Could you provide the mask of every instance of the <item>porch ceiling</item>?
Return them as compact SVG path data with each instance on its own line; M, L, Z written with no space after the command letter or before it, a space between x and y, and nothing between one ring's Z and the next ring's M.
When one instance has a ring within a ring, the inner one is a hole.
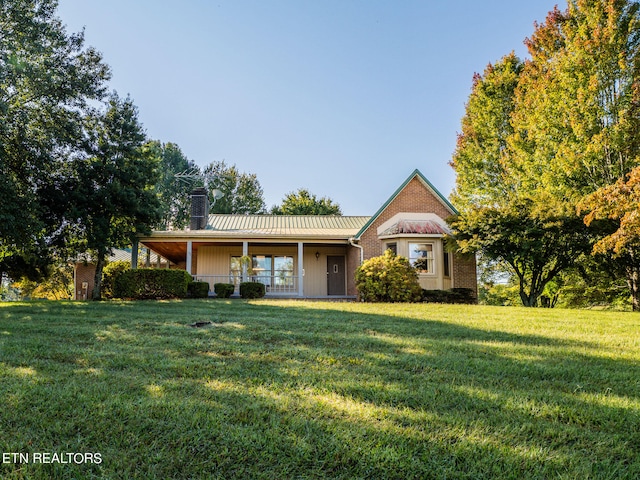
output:
M187 250L187 246L186 242L162 242L144 241L143 245L149 248L163 257L169 259L171 262L176 263L184 262L186 260Z

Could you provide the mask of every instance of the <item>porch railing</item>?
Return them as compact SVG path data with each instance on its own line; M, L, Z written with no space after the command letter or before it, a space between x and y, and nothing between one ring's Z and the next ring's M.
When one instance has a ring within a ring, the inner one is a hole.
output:
M298 295L298 276L264 275L254 275L247 277L247 281L258 282L265 284L266 295L270 296L285 295ZM234 295L239 295L239 286L242 281L242 277L235 275L194 275L194 280L201 281L209 283L209 291L211 295L214 291L214 287L215 283L225 283L234 285Z

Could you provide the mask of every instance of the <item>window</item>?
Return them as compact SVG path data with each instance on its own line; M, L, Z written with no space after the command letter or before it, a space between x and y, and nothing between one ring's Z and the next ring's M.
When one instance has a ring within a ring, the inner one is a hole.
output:
M274 274L273 283L276 288L285 289L294 287L293 268L294 270L293 257L289 256L274 256Z
M409 243L409 259L411 264L417 269L423 272L430 273L434 273L434 267L433 246L432 244L418 243Z
M443 258L443 273L444 277L450 277L450 255L448 252L444 251Z
M397 244L395 243L387 243L386 245L386 249L392 251L394 255L397 255Z
M272 264L272 257L263 255L252 256L252 264L253 274L252 278L256 281L262 283L266 286L271 286Z
M294 288L294 264L293 257L289 256L252 255L252 274L250 280L262 283L266 286L274 289L286 291L290 290ZM230 274L236 284L242 281L242 264L241 257L236 256L232 256L230 264Z
M237 286L242 280L242 264L241 257L237 256L232 256L230 264L230 282Z

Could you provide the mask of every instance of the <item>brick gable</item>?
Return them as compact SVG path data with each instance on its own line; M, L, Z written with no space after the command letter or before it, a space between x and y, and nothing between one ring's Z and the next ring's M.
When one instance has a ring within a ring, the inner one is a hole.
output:
M366 259L381 255L383 246L377 235L377 228L396 214L403 212L428 213L434 213L444 220L453 214L433 192L415 175L407 184L376 217L360 237L360 243L364 249L364 258Z
M371 221L359 235L359 244L363 249L363 255L365 260L382 254L385 243L378 238L378 227L399 213L433 213L445 220L456 212L454 208L436 191L421 178L421 174L416 172L410 180L398 191L394 195L376 215L372 217ZM463 257L454 253L451 265L453 288L468 288L472 289L477 299L476 257ZM355 254L349 259L355 263Z

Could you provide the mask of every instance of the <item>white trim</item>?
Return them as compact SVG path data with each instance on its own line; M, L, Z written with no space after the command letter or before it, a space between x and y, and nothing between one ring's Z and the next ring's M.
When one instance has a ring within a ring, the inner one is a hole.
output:
M304 242L298 242L298 295L303 298L304 294L304 265L303 261L304 253Z
M192 252L193 254L192 249L193 248L192 241L188 240L186 246L187 250L186 255L186 269L187 273L191 274L192 272L192 256L193 258Z

